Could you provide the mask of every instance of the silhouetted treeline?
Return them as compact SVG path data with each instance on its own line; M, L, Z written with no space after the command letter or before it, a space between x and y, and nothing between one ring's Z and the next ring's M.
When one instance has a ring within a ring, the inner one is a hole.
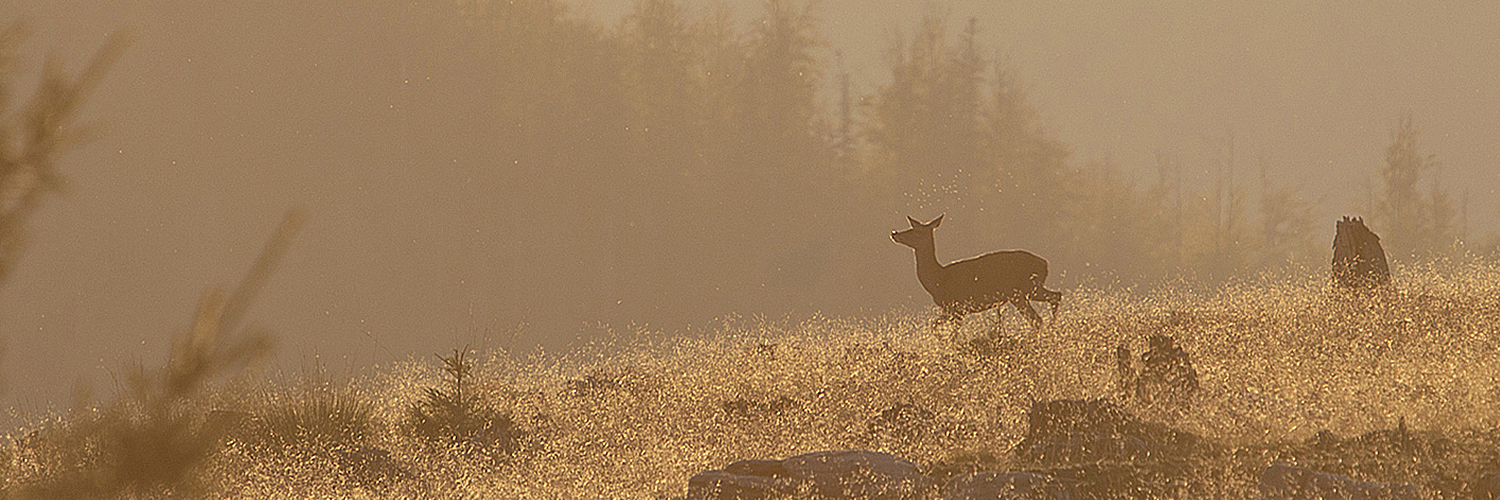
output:
M846 75L836 74L813 7L793 0L765 0L747 25L725 8L700 12L672 0L638 0L629 14L613 26L569 16L558 0L519 0L390 7L417 20L411 34L412 78L443 73L448 81L417 81L430 92L407 97L416 109L406 126L452 129L452 144L483 142L492 162L450 165L443 142L414 146L406 152L450 186L442 206L460 213L458 253L443 264L455 278L444 293L457 312L475 295L500 296L508 322L548 312L577 322L700 321L720 314L802 312L858 313L921 303L908 252L885 238L910 215L925 220L947 212L949 222L937 236L939 259L950 260L1001 248L1027 248L1051 260L1055 284L1063 290L1085 278L1146 284L1167 278L1219 279L1269 266L1325 261L1332 225L1310 219L1311 205L1290 183L1270 181L1263 164L1255 199L1237 177L1231 141L1212 187L1183 182L1181 161L1164 154L1155 178L1142 182L1130 173L1152 168L1073 158L1067 145L1047 135L1019 80L979 40L983 27L971 20L956 32L944 19L924 18L889 48L889 78L867 93L853 95ZM1411 205L1394 190L1388 208L1399 222ZM463 95L461 101L423 101L430 96Z

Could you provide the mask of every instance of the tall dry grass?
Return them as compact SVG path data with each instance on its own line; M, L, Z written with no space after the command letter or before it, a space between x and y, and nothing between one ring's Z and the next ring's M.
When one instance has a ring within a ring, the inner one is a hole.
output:
M958 332L933 332L930 311L899 311L868 318L728 319L701 333L621 332L618 342L590 345L564 354L485 352L474 358L415 359L374 369L340 387L312 392L265 386L237 410L262 427L216 451L194 475L204 495L239 497L341 497L651 498L680 496L690 475L746 458L778 458L816 450L856 448L890 452L920 463L1003 469L1015 465L1007 452L1025 433L1024 412L1034 400L1117 396L1114 350L1121 343L1140 353L1149 334L1169 334L1191 355L1203 389L1193 404L1180 409L1121 402L1131 413L1204 436L1223 447L1258 450L1246 463L1272 459L1277 446L1307 440L1320 430L1347 437L1403 423L1418 432L1492 436L1500 406L1495 333L1500 327L1500 266L1469 260L1396 269L1396 292L1355 296L1328 287L1326 273L1304 271L1254 277L1213 289L1180 285L1151 290L1091 284L1069 290L1057 325L1037 333L1010 310L1001 315L1014 346L987 350L966 341L989 333L993 319L972 319ZM489 422L515 437L514 446L485 456L483 426L441 425L414 433L413 412L469 400L504 418ZM35 467L33 438L11 440L10 484L41 484L67 470L96 471L87 461L62 469ZM301 455L302 462L253 453L254 446L343 450ZM887 410L919 415L927 425L905 427L880 420ZM187 414L210 415L201 399L183 405ZM79 428L86 419L49 423L56 429ZM459 391L455 366L466 366Z

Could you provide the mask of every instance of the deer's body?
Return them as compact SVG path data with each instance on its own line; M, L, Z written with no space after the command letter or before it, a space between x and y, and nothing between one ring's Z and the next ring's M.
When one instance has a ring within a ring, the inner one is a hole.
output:
M937 322L961 321L965 315L986 311L1008 303L1013 305L1037 328L1041 327L1042 320L1030 301L1050 302L1054 321L1063 294L1044 288L1048 273L1047 260L1023 250L998 251L944 265L937 260L932 232L941 222L942 216L924 225L908 217L912 229L892 233L892 239L913 249L916 255L916 268L919 281L944 313Z

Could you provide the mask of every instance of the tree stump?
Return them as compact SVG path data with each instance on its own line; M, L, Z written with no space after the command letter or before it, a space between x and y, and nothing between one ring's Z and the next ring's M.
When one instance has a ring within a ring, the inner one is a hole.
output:
M1351 290L1370 290L1390 284L1390 274L1386 257L1377 235L1364 225L1362 218L1345 216L1342 220L1336 223L1336 234L1333 245L1332 275L1335 282L1340 287Z

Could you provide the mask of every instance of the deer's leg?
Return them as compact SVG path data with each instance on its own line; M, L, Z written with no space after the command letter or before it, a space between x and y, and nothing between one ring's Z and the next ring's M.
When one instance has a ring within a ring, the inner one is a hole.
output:
M1051 311L1051 322L1055 324L1059 306L1062 299L1063 294L1059 292L1048 290L1044 288L1040 290L1048 294L1047 298L1044 302L1049 303Z
M997 340L1003 338L1004 320L1002 311L1003 307L994 307L995 322L994 327L990 337Z
M1029 297L1018 297L1011 300L1011 303L1016 307L1019 312L1023 314L1032 325L1033 329L1038 330L1042 329L1042 319L1030 302Z
M1044 287L1038 286L1035 290L1029 297L1029 300L1047 303L1051 305L1051 322L1055 324L1059 306L1063 295L1062 293L1045 289Z

